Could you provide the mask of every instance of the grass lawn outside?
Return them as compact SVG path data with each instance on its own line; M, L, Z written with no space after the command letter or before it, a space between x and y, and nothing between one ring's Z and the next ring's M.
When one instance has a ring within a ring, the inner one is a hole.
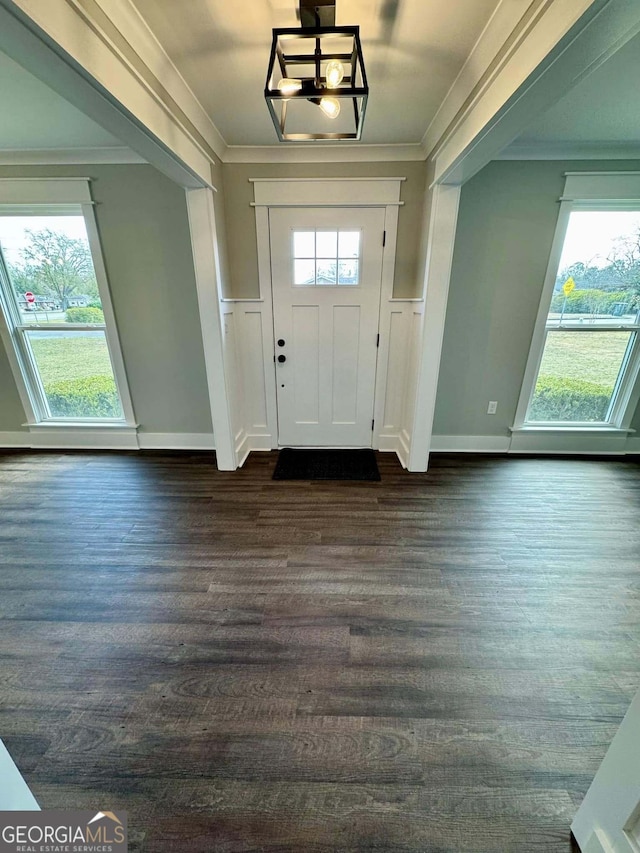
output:
M29 341L36 361L51 413L55 417L96 418L122 418L122 410L104 332L67 333L63 332L43 333L34 332L29 334Z
M560 378L575 379L595 383L613 391L630 337L630 333L625 331L615 332L562 332L558 331L547 334L545 351L540 368L540 374Z
M529 421L537 422L588 422L601 423L606 421L611 399L631 336L629 331L601 332L558 332L548 333L536 386L528 416Z
M101 330L97 332L79 333L54 337L49 332L38 338L37 333L30 333L29 338L34 356L36 360L44 387L60 381L90 378L94 376L114 376L104 334Z

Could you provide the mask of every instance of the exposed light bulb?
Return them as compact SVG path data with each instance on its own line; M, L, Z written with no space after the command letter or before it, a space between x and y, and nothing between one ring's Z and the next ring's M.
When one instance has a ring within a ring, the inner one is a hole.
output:
M295 78L282 78L278 84L278 88L283 95L292 95L301 90L302 86L302 80Z
M333 89L338 87L342 81L344 76L344 67L342 63L336 60L330 60L326 66L325 75L327 87Z
M340 103L337 98L327 97L320 98L319 106L328 118L333 119L337 118L340 112Z

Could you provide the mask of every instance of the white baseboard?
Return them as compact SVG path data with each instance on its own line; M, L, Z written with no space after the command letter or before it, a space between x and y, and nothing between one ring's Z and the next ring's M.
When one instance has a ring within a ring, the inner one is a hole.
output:
M25 431L17 431L13 432L3 431L0 434L0 448L29 448L31 444L29 433Z
M626 450L627 454L640 454L640 437L631 437L627 439L627 445Z
M50 449L54 450L65 449L108 450L138 450L137 431L135 427L103 428L96 427L84 428L73 428L44 425L36 425L29 428L28 437L30 447L36 449Z
M0 431L0 448L65 450L70 449L103 450L186 450L203 451L215 449L213 433L164 433L138 432L134 429L89 429L57 427L35 428L22 431ZM640 437L633 435L628 437L623 433L600 433L593 431L581 435L574 432L565 434L523 433L514 433L511 438L498 436L455 436L433 435L430 452L471 453L552 454L575 455L611 455L640 454ZM273 437L269 434L242 434L236 449L240 467L245 461L251 451L268 451L274 449ZM409 448L408 435L384 434L377 437L375 445L380 452L395 452L404 468L408 468Z
M374 441L374 448L380 452L388 452L396 454L403 468L408 469L409 447L402 435L394 434L379 434Z
M136 428L92 428L88 429L47 426L36 426L27 430L12 432L0 432L0 448L48 449L55 450L73 449L100 450L130 450L147 449L170 450L214 450L214 438L212 433L136 433Z
M247 436L251 452L255 451L260 452L269 451L277 448L277 443L274 443L273 437L269 434L250 434Z
M514 432L511 437L495 436L473 436L465 435L455 436L433 435L430 452L471 453L489 453L571 455L620 455L640 453L640 438L630 437L623 431L576 430L564 432L560 430L525 430Z
M510 437L494 436L484 436L462 435L451 436L443 435L433 435L431 444L430 452L455 452L484 453L505 453L509 451L510 443Z
M397 452L399 439L397 434L380 434L374 438L374 448L382 452Z
M138 445L140 449L177 450L213 450L215 446L213 433L156 433L138 432Z
M554 455L623 455L627 452L628 434L622 430L575 430L564 432L557 430L525 430L516 431L512 434L509 453L514 454L533 454L540 453Z
M236 451L238 467L242 467L248 456L252 452L260 452L269 451L274 448L272 437L270 434L257 434L245 433L243 429L241 434L236 438Z

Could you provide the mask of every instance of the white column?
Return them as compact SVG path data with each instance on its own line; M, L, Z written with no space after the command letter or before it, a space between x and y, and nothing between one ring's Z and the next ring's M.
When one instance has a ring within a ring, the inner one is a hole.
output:
M448 295L458 214L458 209L461 187L451 185L435 185L432 190L432 197L425 270L425 296L424 317L421 348L417 367L418 377L417 381L414 419L411 431L411 445L407 470L418 472L427 471L432 432Z
M190 190L186 193L201 326L217 461L219 470L234 470L238 467L235 449L232 415L225 360L220 304L220 266L212 189L205 188Z

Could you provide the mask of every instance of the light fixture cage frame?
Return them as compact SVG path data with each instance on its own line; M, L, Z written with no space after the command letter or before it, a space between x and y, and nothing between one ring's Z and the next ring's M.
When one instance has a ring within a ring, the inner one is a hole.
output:
M324 26L320 27L286 28L274 28L264 96L280 142L293 142L344 140L360 141L361 137L369 92L358 26ZM352 102L354 132L289 133L286 129L288 102L298 100L312 100L316 102L325 97ZM275 74L279 70L282 79L289 79L289 66L314 66L314 77L294 77L303 81L300 91L285 94L276 87ZM321 74L321 66L332 59L341 62L349 69L338 88L327 88L325 79ZM341 53L323 49L323 38L327 43L338 38L352 39L352 53ZM313 41L313 50L309 53L286 54L286 43L293 40ZM281 109L278 115L277 103Z

